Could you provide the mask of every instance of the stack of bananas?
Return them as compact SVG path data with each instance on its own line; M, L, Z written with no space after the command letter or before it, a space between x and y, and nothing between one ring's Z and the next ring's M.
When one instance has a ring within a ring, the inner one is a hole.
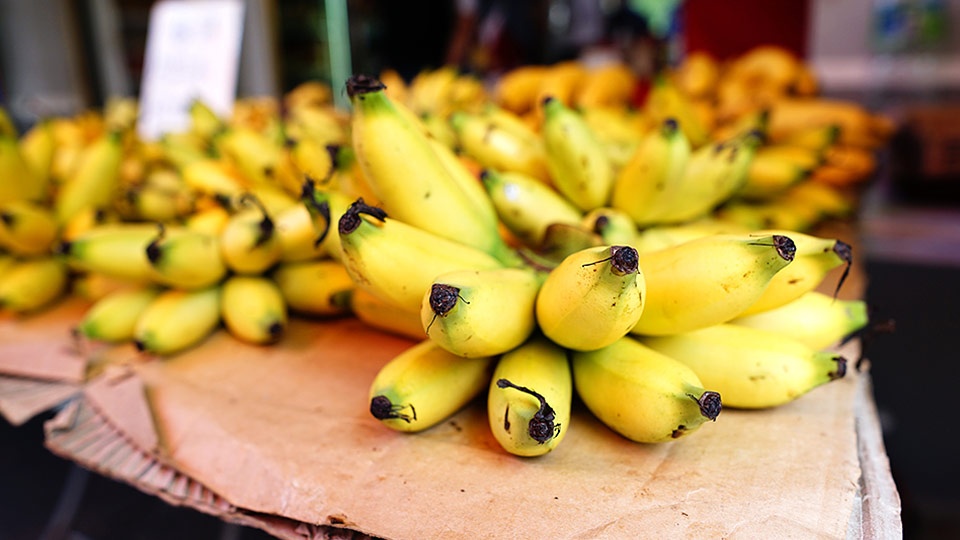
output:
M307 82L284 96L283 106L270 100L240 100L230 118L221 118L199 101L192 106L190 129L149 142L136 137L136 102L112 101L103 112L42 121L20 137L6 120L0 138L0 309L23 315L39 311L72 293L92 302L76 329L76 338L133 345L152 354L171 355L197 345L221 325L240 340L266 345L281 339L290 314L321 318L351 315L379 330L403 335L418 342L384 365L370 385L370 412L389 428L411 432L429 429L486 391L490 430L508 453L539 456L557 447L567 433L574 394L605 425L632 441L667 442L692 433L726 407L761 408L782 405L845 373L847 361L829 349L868 323L863 301L839 301L817 291L831 271L851 264L850 247L839 239L816 236L811 228L826 216L850 211L853 203L836 189L861 180L821 180L829 151L877 148L891 131L876 115L809 112L857 108L845 103L833 105L798 90L814 84L801 63L783 92L753 92L765 100L733 107L720 81L763 79L732 67L699 69L709 59L691 56L686 65L659 77L643 107L632 106L637 79L620 63L592 69L576 62L520 68L504 76L490 92L478 79L447 68L423 72L408 84L390 70L375 78L356 74L345 85L353 108L349 114L333 109L326 85ZM769 178L792 166L803 148L821 156L802 179L775 185Z

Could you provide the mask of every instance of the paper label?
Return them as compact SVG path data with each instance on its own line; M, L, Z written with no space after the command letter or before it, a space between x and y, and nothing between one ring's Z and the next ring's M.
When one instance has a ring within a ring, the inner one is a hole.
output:
M164 0L155 4L151 10L141 86L138 131L141 137L151 140L169 132L185 131L189 125L189 105L195 99L201 99L218 114L228 116L232 110L235 98L240 57L244 7L242 0Z

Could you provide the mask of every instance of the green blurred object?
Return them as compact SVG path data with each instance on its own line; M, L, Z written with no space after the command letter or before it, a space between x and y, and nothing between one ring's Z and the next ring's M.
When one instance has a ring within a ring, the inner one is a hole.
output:
M649 29L654 36L661 39L666 38L670 33L673 19L678 7L682 2L682 0L628 0L627 4L630 9L643 17L647 21Z

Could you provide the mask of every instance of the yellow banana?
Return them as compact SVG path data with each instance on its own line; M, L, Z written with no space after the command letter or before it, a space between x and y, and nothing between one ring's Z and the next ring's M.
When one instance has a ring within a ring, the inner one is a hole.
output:
M702 382L692 370L675 359L655 351L626 335L607 347L595 351L572 351L572 370L575 391L590 411L604 424L627 439L642 443L657 443L671 441L695 432L706 422L715 420L721 411L721 394L711 390L705 390Z
M147 256L147 247L157 236L157 226L153 224L122 222L124 223L107 223L94 226L70 240L62 242L57 250L65 256L69 266L80 270L98 272L109 276L136 281L146 281L152 278L153 274L150 262Z
M587 70L584 64L576 60L566 60L552 64L541 81L533 102L535 114L541 114L541 123L544 118L541 113L545 112L540 106L546 98L551 97L568 107L573 107L574 98L587 76Z
M6 107L0 106L0 136L15 138L19 136L19 132L10 115Z
M334 159L342 147L327 145L316 139L308 137L292 140L289 147L290 156L300 173L313 180L321 183L332 176L336 164Z
M358 319L368 326L384 332L408 338L414 340L423 340L425 337L419 313L405 310L374 295L361 288L355 287L349 297L350 312Z
M217 329L221 321L221 285L194 290L165 289L149 304L137 319L134 331L134 343L138 350L159 355L170 355L183 351L200 343Z
M307 180L304 184L301 199L304 203L311 217L316 234L313 245L332 258L342 260L342 252L338 222L354 200L348 198L346 194L334 189L330 190L318 189L313 182Z
M250 184L256 185L272 184L272 175L278 164L282 153L282 145L270 139L266 133L242 126L231 125L228 129L220 132L214 140L214 144L219 150L221 157L233 163Z
M638 78L627 63L617 61L613 61L588 70L585 77L573 96L573 105L580 108L620 105L629 104L633 95Z
M744 184L736 193L740 196L750 199L767 199L805 180L818 165L810 159L811 163L801 163L793 159L786 158L780 153L765 150L766 147L760 149L754 156L747 172Z
M218 236L226 225L231 216L231 212L219 204L212 204L200 209L196 210L184 218L184 226L189 229L195 231Z
M420 312L421 322L426 335L444 349L456 355L465 357L494 356L507 352L525 342L537 326L533 307L544 276L533 270L517 268L498 268L479 270L462 270L439 274L424 295Z
M45 200L50 196L51 173L54 156L57 150L57 143L49 120L40 120L26 131L20 139L18 144L22 158L32 173L32 177L36 181L35 192L38 200Z
M61 257L50 255L17 260L0 275L0 310L6 310L20 314L32 313L43 309L65 295L69 280L68 269Z
M500 172L488 169L481 174L481 180L500 219L506 228L526 245L536 247L542 244L546 228L554 223L580 224L583 212L551 187L523 173L506 171Z
M533 263L548 268L552 268L558 265L567 257L581 250L606 245L601 235L589 229L585 225L556 222L548 225L544 232L542 241L536 246L533 252L537 258L532 259ZM531 254L525 251L528 256Z
M779 144L805 148L817 152L823 152L838 142L841 131L840 125L830 124L824 125L815 125L810 127L798 129L794 131L777 134L777 137L769 139L771 144Z
M836 289L841 287L852 264L852 246L836 238L825 238L796 231L767 229L751 233L756 236L773 234L788 235L793 241L796 247L793 261L773 277L759 298L738 315L740 316L758 313L781 306L819 287L830 271L843 265L847 266L839 280Z
M638 252L630 246L600 246L579 251L567 257L547 275L536 299L536 318L542 332L557 344L575 350L596 350L609 345L629 332L637 323L643 311L647 285L643 273L638 266Z
M661 124L659 129L651 131L644 135L630 159L617 174L612 190L610 205L627 213L641 227L656 223L666 207L665 202L670 200L672 191L678 186L691 155L691 147L689 141L674 119L666 119Z
M679 65L672 73L674 83L681 92L694 99L712 97L721 72L720 64L711 54L703 51L690 51L684 56Z
M629 162L642 140L644 135L649 129L645 121L638 119L643 115L634 109L629 109L624 105L618 106L595 106L578 108L584 120L604 147L610 161L615 171L618 172Z
M136 322L139 317L160 293L161 289L151 285L137 286L117 289L106 294L98 299L88 308L74 330L89 339L111 343L119 343L130 342L134 339Z
M209 105L201 99L193 99L188 106L189 124L189 130L203 140L211 140L223 130L226 129L226 124L225 119L221 118Z
M814 350L823 350L836 345L846 338L862 330L869 322L869 315L865 300L844 300L816 291L810 291L783 306L751 315L747 315L735 318L730 323L774 332L799 341Z
M109 206L118 187L120 166L123 154L123 148L121 134L109 132L102 135L84 150L77 167L59 188L54 201L55 214L60 223L65 223L86 208L105 208Z
M639 260L647 285L643 311L638 322L630 331L635 334L658 335L678 333L729 321L740 314L760 297L770 280L793 260L796 246L789 237L778 235L757 236L716 234L702 237L671 247L646 253Z
M483 222L497 224L498 220L497 212L479 178L479 174L474 174L451 148L434 139L429 139L429 143L435 154L451 178L468 198L475 214L482 217ZM504 252L497 255L505 258L509 258L509 252Z
M0 205L0 246L19 256L32 256L46 254L50 254L59 236L60 227L51 209L47 206L25 200L19 200Z
M219 238L220 256L228 269L238 274L260 274L280 261L283 254L283 243L274 223L268 212L254 196L247 199L255 206L243 209L233 214L221 232Z
M341 216L338 225L342 250L342 261L358 286L411 312L418 313L424 296L436 275L455 270L473 270L501 268L500 261L486 252L442 237L386 216L383 211L357 201Z
M172 132L161 135L158 142L160 153L165 161L176 168L181 169L185 168L194 162L212 158L210 146L211 142L190 131L178 133Z
M850 100L819 98L797 98L778 99L769 106L769 114L768 133L772 140L777 140L795 132L815 127L839 126L841 142L854 133L871 131L872 115L861 105Z
M303 315L316 316L336 316L350 313L351 296L356 287L343 265L337 261L329 259L312 260L280 263L269 275L276 283L290 311ZM422 332L416 337L423 338Z
M566 350L541 336L535 336L516 348L506 353L498 360L492 376L487 397L487 412L491 431L502 448L511 454L528 457L543 455L555 449L564 438L569 427L573 389L572 376Z
M548 97L543 101L542 108L544 116L542 132L550 175L557 190L584 212L600 206L605 206L609 201L614 181L614 169L602 144L584 120L581 114L565 105L561 99Z
M247 189L247 183L225 162L219 159L206 158L196 160L180 168L184 183L191 189L200 194L212 196L231 197L241 194Z
M747 227L731 222L718 219L714 215L679 224L651 226L638 231L637 237L632 245L637 248L641 255L654 251L713 234L746 234L757 229L759 227Z
M599 235L603 243L610 245L629 245L634 247L638 237L638 230L634 220L624 211L611 207L598 207L588 212L584 215L581 225Z
M702 118L697 112L695 103L691 98L681 92L674 82L664 74L655 79L650 89L644 109L652 122L658 124L670 118L675 120L694 149L699 148L708 142L711 126L704 123Z
M721 324L685 333L645 338L641 341L647 346L688 366L706 386L720 392L726 407L756 409L776 407L792 401L816 387L845 376L847 360L834 352L820 352L784 335L750 327L731 324Z
M513 171L525 174L545 182L549 180L543 143L539 136L518 118L510 117L514 114L501 109L497 111L490 110L480 113L472 113L465 111L455 111L450 118L450 123L456 135L456 140L463 152L473 158L484 167L500 171Z
M369 394L371 414L384 425L394 430L406 432L418 432L434 426L460 410L487 387L495 362L493 357L464 358L448 352L428 338L396 355L380 368L370 385Z
M39 201L45 199L46 191L44 182L35 176L30 166L23 156L16 137L5 135L0 135L0 204L5 204L9 202L25 199Z
M220 239L216 236L179 227L167 227L161 225L153 240L146 247L145 251L152 270L151 278L154 282L171 287L193 290L206 288L218 283L226 276L228 269L222 256Z
M500 106L516 114L522 114L534 109L538 106L537 101L539 90L546 75L550 71L550 66L538 65L522 65L506 72L497 81L494 90L494 101Z
M495 213L489 210L490 199L471 197L451 175L431 144L429 137L397 111L403 106L394 103L384 94L383 85L378 81L362 76L354 76L347 82L347 89L354 107L351 124L353 148L364 174L385 209L396 219L434 234L487 252L499 257L505 256L509 250L499 233Z
M321 244L316 243L319 233L314 225L314 221L307 206L301 202L277 214L274 221L276 234L281 247L279 260L285 262L308 261L323 257L325 252Z
M235 337L246 342L259 345L275 343L281 339L288 323L287 306L285 298L277 284L271 278L261 275L232 275L223 282L221 289L221 315L224 327Z

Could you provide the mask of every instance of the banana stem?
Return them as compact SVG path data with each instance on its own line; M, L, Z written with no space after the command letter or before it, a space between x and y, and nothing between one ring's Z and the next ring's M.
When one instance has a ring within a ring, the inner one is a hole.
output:
M408 423L417 420L416 410L412 404L407 405L393 404L387 396L379 395L372 398L370 406L370 411L373 416L379 420L394 419L401 419ZM411 411L411 415L401 412L408 407Z
M692 394L686 394L692 399L698 403L702 415L712 421L715 421L717 417L720 413L722 408L721 397L719 393L714 391L704 391L699 398Z
M607 261L611 261L611 268L614 274L621 276L638 272L639 268L639 254L637 250L630 246L615 246L610 247L610 256L600 260L589 263L582 264L583 267L599 264Z
M540 444L544 444L559 434L560 425L555 423L555 411L541 394L528 388L517 385L504 378L499 378L496 383L499 388L503 389L509 387L528 394L538 399L540 406L538 410L531 419L528 424L528 432L531 438L535 440Z

